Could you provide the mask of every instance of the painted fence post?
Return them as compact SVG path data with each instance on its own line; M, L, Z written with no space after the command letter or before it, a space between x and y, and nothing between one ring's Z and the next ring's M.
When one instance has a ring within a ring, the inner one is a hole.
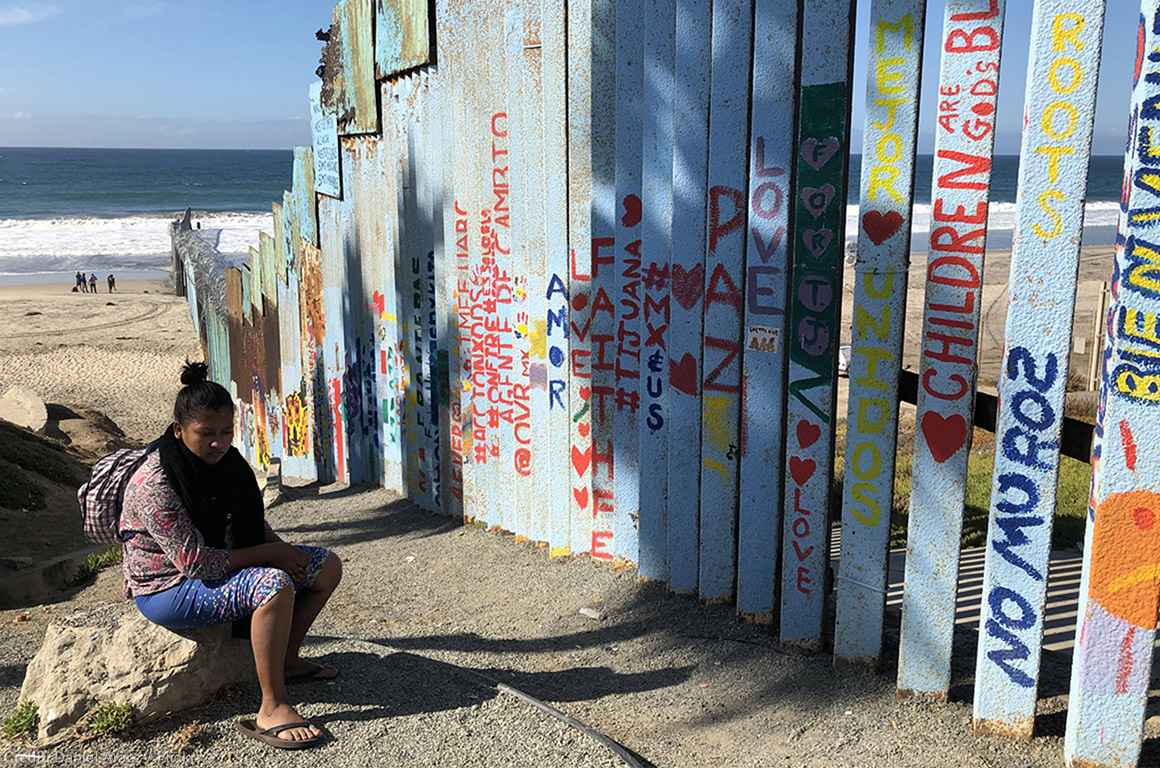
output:
M637 562L639 546L640 482L638 414L640 398L639 385L641 366L641 198L643 97L643 48L645 3L641 0L617 0L615 18L615 201L615 291L611 298L616 307L616 328L614 337L612 410L613 414L613 470L615 509L612 553L618 560Z
M671 223L670 306L668 393L668 434L680 438L670 441L668 453L668 548L671 590L681 594L696 593L699 571L699 545L701 410L701 346L706 237L709 112L709 85L711 61L711 0L678 0L675 41L673 194Z
M669 290L673 187L673 112L676 0L648 0L645 13L643 86L644 90L642 144L641 296L639 380L640 414L638 421L641 471L639 486L640 518L639 573L642 578L669 581L667 516L668 491L667 460L668 455L667 406L669 384L667 343L670 303Z
M1132 766L1138 763L1149 691L1160 594L1157 572L1160 554L1158 449L1160 442L1160 282L1156 279L1160 250L1155 243L1160 191L1160 2L1143 0L1139 23L1119 228L1112 272L1111 306L1105 318L1106 333L1093 465L1093 481L1084 545L1084 557L1064 748L1067 766Z
M830 484L833 473L835 414L835 382L840 331L851 101L851 77L856 3L852 0L829 0L807 3L803 9L795 167L791 285L787 325L788 369L783 507L779 637L782 644L810 651L820 650Z
M884 605L896 452L898 408L897 394L904 330L910 250L915 154L925 21L925 0L876 0L871 10L866 115L859 215L858 254L855 275L852 339L842 511L841 556L838 575L835 660L877 664L881 646L881 616Z
M341 484L349 483L350 478L347 460L347 445L348 433L344 415L342 386L345 370L346 355L344 330L346 319L343 313L343 300L345 289L345 267L342 257L341 229L339 201L323 197L319 202L319 219L322 302L326 320L321 355L323 371L324 393L331 439L328 448L334 473L331 481Z
M998 385L1000 408L996 429L996 451L981 601L973 726L978 731L1030 737L1033 730L1053 515L1055 508L1064 397L1070 351L1088 162L1093 125L1105 0L1039 0L1034 7L1019 184L1019 194L1002 365Z
M593 387L592 314L592 254L594 241L591 224L594 208L593 158L595 145L592 132L593 67L594 63L592 30L595 10L591 0L569 0L567 8L567 56L568 232L568 270L566 274L568 341L567 355L569 434L569 554L577 555L590 552L596 523L596 504L592 461L594 449ZM556 548L554 554L563 555L562 549Z
M784 464L785 330L789 271L790 219L798 78L799 11L797 0L757 0L755 13L750 140L748 259L745 275L745 309L743 366L737 605L739 616L764 623L772 622L775 593L782 506L781 468Z
M616 155L615 148L616 126L616 29L615 4L610 0L591 0L591 175L592 179L591 212L590 272L592 283L592 300L588 304L592 378L590 390L592 416L590 456L581 457L581 463L591 467L593 518L590 547L591 558L611 560L615 554L614 544L616 509L614 465L616 444L614 437L616 338L616 310L613 298L616 294Z
M712 21L709 138L707 244L704 283L704 323L703 338L701 476L699 597L708 601L726 601L734 597L736 573L736 523L741 442L740 415L742 385L741 344L747 216L748 105L752 43L752 0L714 0Z
M570 362L573 340L569 331L569 253L568 242L569 208L567 69L566 11L564 0L543 0L541 7L541 64L543 99L539 118L543 127L545 251L546 286L544 292L547 406L547 444L545 448L549 508L547 538L550 558L571 553L572 489L570 450L572 432L570 402Z

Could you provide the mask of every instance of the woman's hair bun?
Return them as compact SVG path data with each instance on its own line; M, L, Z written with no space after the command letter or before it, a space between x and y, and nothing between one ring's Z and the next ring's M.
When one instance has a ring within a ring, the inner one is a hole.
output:
M207 363L201 362L191 362L187 359L182 368L180 378L182 385L187 386L193 386L207 381L209 372Z

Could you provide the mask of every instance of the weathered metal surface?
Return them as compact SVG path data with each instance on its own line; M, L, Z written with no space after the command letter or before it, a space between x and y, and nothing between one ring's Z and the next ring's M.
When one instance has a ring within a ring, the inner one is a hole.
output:
M699 564L700 462L701 428L701 348L707 209L705 191L707 187L711 18L711 0L677 0L675 47L673 192L671 224L669 362L667 416L669 435L679 436L668 445L668 552L671 590L687 595L697 591Z
M591 309L593 296L592 269L593 154L592 147L592 82L593 58L591 33L593 17L592 0L570 0L568 4L567 57L567 161L568 271L559 273L567 291L567 351L569 435L569 553L553 543L552 555L588 553L592 548L596 505L593 482L593 367Z
M311 413L311 395L304 364L304 344L302 332L298 248L295 242L300 239L296 208L288 194L281 209L283 240L281 247L284 251L287 267L284 280L278 283L280 322L279 326L281 358L283 445L282 474L284 478L291 478L308 482L316 479L316 469L314 464Z
M1059 445L1079 261L1079 253L1105 5L1103 0L1068 2L1041 0L1035 4L1025 103L1025 120L1019 182L1019 197L999 393L1000 402L987 548L983 582L976 672L981 685L975 699L975 719L1028 726L1034 714L1046 591L1046 581L1059 462Z
M911 496L908 523L909 554L930 567L922 573L924 597L908 628L924 635L925 666L936 676L945 669L945 686L949 686L960 545L973 421L978 330L981 304L990 178L1004 13L1004 0L963 0L947 4L944 22L932 194L932 223L927 262ZM880 639L884 601L867 593L862 606L861 657L878 657L878 648L869 644L867 634ZM922 693L946 691L931 679Z
M737 583L737 610L740 615L764 623L773 618L782 511L782 468L784 461L785 342L789 260L789 237L797 91L799 13L797 0L756 0L755 9L748 195L748 259L745 276L745 319L743 333L743 380Z
M751 0L713 0L711 54L707 242L704 281L704 331L702 347L702 403L699 595L703 600L720 601L731 599L735 589L738 474L741 447L740 410L742 388L741 341L744 299L743 295L747 224L748 98L753 15Z
M261 252L260 248L250 246L249 251L249 262L244 271L247 281L246 291L249 307L246 311L245 318L251 322L259 322L262 310L262 279Z
M800 57L801 75L795 181L791 288L787 328L789 352L786 416L786 450L779 635L781 643L817 651L824 597L827 530L835 423L834 386L841 314L846 187L850 124L850 99L855 5L851 0L806 3L803 12Z
M285 221L280 203L272 203L274 257L273 268L275 280L283 282L286 280L286 242ZM277 294L273 299L275 306L279 305Z
M901 363L910 254L915 155L925 22L925 0L878 0L871 10L866 116L859 216L858 251L855 272L852 340L842 512L841 558L836 611L841 618L835 632L835 655L837 659L875 663L880 650L881 614L885 604L887 555L893 497L898 415L898 386ZM931 565L908 556L907 569Z
M329 39L323 51L323 86L321 92L321 103L335 114L338 134L342 136L375 133L379 131L379 121L375 74L376 49L373 37L375 14L372 0L339 0L333 10Z
M322 83L313 83L310 88L310 102L313 158L314 189L317 193L336 198L341 197L341 175L337 125L334 111L323 104L321 99Z
M1079 639L1074 657L1064 747L1068 765L1129 766L1138 764L1149 692L1160 590L1157 578L1160 548L1156 517L1160 509L1160 417L1160 282L1157 278L1156 214L1160 207L1160 111L1160 3L1144 0L1141 5L1125 167L1125 190L1112 272L1112 304L1105 319L1107 340L1103 353L1092 490L1086 531L1076 635ZM1098 23L1098 15L1084 14L1090 24Z
M426 64L430 59L430 44L428 0L374 0L375 22L375 64L376 76L380 79L386 79L407 70Z
M544 293L547 406L547 444L545 448L549 507L547 538L550 556L562 556L571 552L572 493L570 450L572 433L569 384L571 341L569 337L569 256L568 237L569 213L567 67L566 14L564 0L544 0L541 4L541 68L542 106L540 117L543 133L543 213L545 229L545 284Z
M348 461L348 431L345 418L343 385L346 371L345 301L346 297L345 263L342 239L343 228L339 200L319 199L318 214L321 246L320 253L321 293L325 324L322 340L322 389L330 430L330 439L327 444L333 469L332 481L342 484L351 482Z
M315 184L315 169L314 150L310 147L294 147L294 164L292 178L292 192L295 218L298 223L298 232L303 240L313 246L318 248L318 235L317 206Z
M673 105L676 9L676 0L647 0L642 17L644 21L643 107L641 196L642 200L641 247L641 287L639 378L639 573L643 578L669 581L667 517L668 487L667 464L668 451L667 406L669 382L667 344L670 299L669 292L674 156Z
M268 304L265 310L277 312L277 293L276 289L278 260L274 237L262 231L260 236L261 272L260 279L263 298Z
M590 466L592 474L593 516L590 549L592 558L607 560L613 559L616 509L614 466L615 462L614 418L615 410L617 333L616 324L616 191L615 187L616 157L616 29L615 4L610 0L591 0L591 216L590 220L592 299L588 306L592 372L591 397L591 450L587 456L573 456L573 463Z
M616 198L614 262L615 292L611 297L616 307L616 329L613 342L614 353L612 358L614 390L605 406L613 409L613 477L615 505L612 552L615 558L634 562L638 560L640 502L639 427L641 360L641 199L643 91L644 0L617 0L615 17L615 194Z

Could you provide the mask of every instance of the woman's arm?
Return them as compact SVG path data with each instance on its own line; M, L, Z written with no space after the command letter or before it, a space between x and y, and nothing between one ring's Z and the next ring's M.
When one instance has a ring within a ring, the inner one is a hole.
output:
M264 542L269 543L274 542L279 543L284 541L275 533L267 521L263 520L265 534L264 535Z

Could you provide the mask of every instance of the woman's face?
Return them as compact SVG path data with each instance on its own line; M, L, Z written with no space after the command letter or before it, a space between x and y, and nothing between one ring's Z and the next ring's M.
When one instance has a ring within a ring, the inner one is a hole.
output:
M175 435L194 455L208 464L215 464L223 458L231 446L234 432L234 414L230 407L216 410L204 410L197 413L194 417L183 423L174 425Z

